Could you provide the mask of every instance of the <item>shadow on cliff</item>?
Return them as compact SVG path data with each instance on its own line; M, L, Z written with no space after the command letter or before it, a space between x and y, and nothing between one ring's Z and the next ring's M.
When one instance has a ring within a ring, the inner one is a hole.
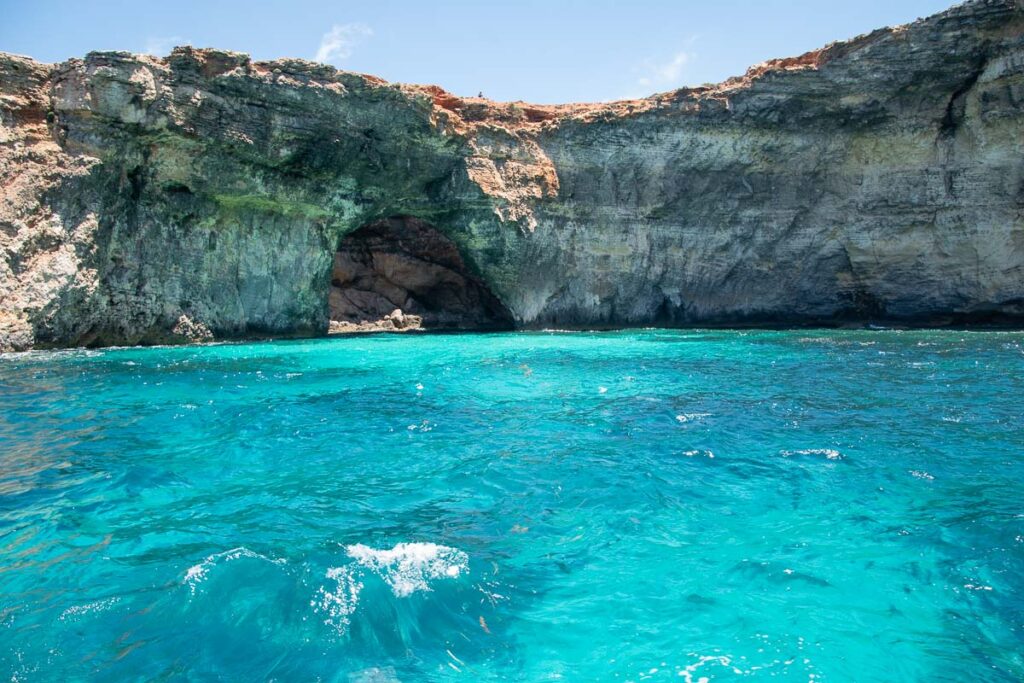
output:
M429 224L413 217L397 216L369 223L344 237L334 255L329 296L330 320L334 323L381 326L390 324L391 316L397 309L405 317L414 316L416 326L426 330L510 330L515 327L512 314L467 263L455 243Z

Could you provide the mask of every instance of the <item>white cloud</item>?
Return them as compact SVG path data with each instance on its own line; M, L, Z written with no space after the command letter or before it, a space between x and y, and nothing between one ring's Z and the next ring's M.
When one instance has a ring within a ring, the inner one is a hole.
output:
M316 61L326 63L336 63L345 60L350 57L355 47L366 39L373 35L372 29L364 23L351 23L347 24L335 24L322 38L315 57Z
M637 81L638 85L647 88L667 88L678 87L682 85L681 79L687 67L696 56L693 52L681 51L674 54L671 58L664 62L646 61L639 70L643 74Z
M149 37L146 42L145 46L141 53L160 57L167 56L174 47L191 44L190 41L180 36L167 36L165 37Z

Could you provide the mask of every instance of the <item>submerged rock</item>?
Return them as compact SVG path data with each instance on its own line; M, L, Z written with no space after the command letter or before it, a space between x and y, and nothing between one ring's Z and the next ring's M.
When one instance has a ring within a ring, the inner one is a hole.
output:
M165 58L101 51L54 66L0 53L0 350L47 346L161 343L192 338L176 332L183 315L218 337L322 334L398 308L422 317L424 326L474 328L898 321L920 323L1024 320L1024 9L1018 0L973 0L911 25L878 31L797 57L768 62L724 83L606 104L545 106L458 97L433 86L403 86L297 59L257 62L239 53L182 47ZM354 254L347 236L374 261L337 285L336 254Z

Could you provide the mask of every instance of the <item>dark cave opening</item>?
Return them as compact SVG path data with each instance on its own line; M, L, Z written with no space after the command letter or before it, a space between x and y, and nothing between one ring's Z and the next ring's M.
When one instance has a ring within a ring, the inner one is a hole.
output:
M466 263L454 242L425 222L411 217L393 217L370 223L345 236L334 255L329 298L331 327L334 331L336 324L373 325L388 323L389 315L397 309L404 314L422 318L421 328L439 330L496 330L513 328L513 318L508 310Z

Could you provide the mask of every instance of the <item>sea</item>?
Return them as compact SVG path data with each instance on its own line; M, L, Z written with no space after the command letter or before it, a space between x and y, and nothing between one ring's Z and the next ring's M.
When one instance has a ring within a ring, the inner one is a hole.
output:
M26 352L0 356L0 675L12 681L686 681L1024 681L1024 333L1016 331L798 330L656 330L387 335L196 346Z

